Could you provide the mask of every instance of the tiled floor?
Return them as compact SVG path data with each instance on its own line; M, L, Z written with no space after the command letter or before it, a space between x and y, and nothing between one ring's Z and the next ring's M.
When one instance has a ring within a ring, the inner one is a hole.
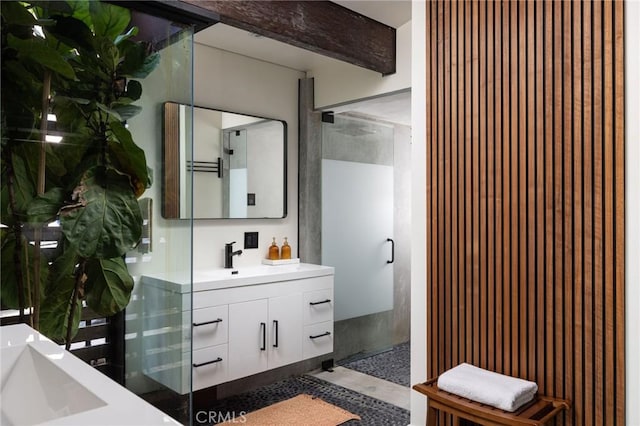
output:
M368 356L352 358L339 362L341 366L392 382L406 387L410 387L410 342L405 342L382 352Z
M360 421L350 420L344 425L389 426L404 426L409 424L409 402L410 398L409 377L409 343L394 347L388 351L354 360L349 360L334 368L334 372L318 371L305 375L291 378L213 403L211 410L222 413L249 412L295 396L304 393L319 397L328 402L360 416Z
M386 402L409 411L410 395L410 388L385 380L353 370L338 366L333 372L323 371L312 373L311 375L318 378L354 391Z
M323 380L309 375L304 375L291 378L213 403L208 409L208 415L219 413L221 416L238 415L256 410L303 393L318 397L325 401L342 408L361 417L361 420L351 420L343 424L351 426L359 425L374 426L406 426L410 420L409 411L389 403ZM199 423L196 415L194 425L209 425L209 422Z

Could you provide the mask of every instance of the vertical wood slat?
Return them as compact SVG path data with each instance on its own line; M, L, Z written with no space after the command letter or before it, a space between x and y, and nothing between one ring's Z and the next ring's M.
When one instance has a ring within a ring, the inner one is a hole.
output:
M511 76L510 83L510 109L511 113L510 120L510 193L510 234L511 238L510 247L511 258L509 263L510 271L509 286L511 290L511 318L510 322L511 340L511 346L508 352L511 360L511 368L508 374L519 376L519 359L520 354L519 343L519 289L518 270L519 272L518 252L519 247L518 238L518 118L518 83L519 79L518 70L518 28L517 23L518 15L518 2L511 2L510 13L510 72Z
M582 161L583 151L581 146L583 138L583 96L584 86L582 69L584 65L582 58L583 41L582 36L582 3L576 1L573 5L573 81L574 89L573 93L574 111L572 121L574 126L573 139L573 193L574 199L573 204L573 242L574 260L573 264L574 278L573 290L574 294L573 325L573 353L574 371L578 372L573 379L573 391L574 399L582 402L584 385L582 352L583 354L583 341L582 330L584 326L582 315L583 309L583 293L584 289L583 270L583 256L582 252L583 244L583 220L583 192L583 165ZM577 424L584 424L584 413L576 413L575 420Z
M503 214L503 273L502 277L503 283L503 310L502 314L503 322L503 370L507 375L512 372L510 351L507 349L511 347L511 285L511 245L511 219L510 208L511 204L510 167L511 163L510 159L511 151L509 142L511 125L510 114L511 109L510 84L511 69L510 56L510 3L503 3L502 26L503 37L502 66L503 70L502 77L503 83L502 88L503 94L502 98L503 110L503 126L502 133L503 141L502 145L503 151L503 204L502 208Z
M427 196L428 330L428 371L433 376L463 361L501 372L538 381L541 391L571 400L574 408L558 425L624 424L625 402L624 359L624 37L624 5L620 2L527 2L465 0L453 2L431 2L427 8Z
M486 276L487 253L486 244L487 197L486 176L487 158L486 154L487 138L487 96L486 91L487 87L486 64L487 60L486 43L486 32L487 28L486 17L486 8L487 2L479 2L478 13L478 107L479 122L476 144L478 148L477 165L478 205L478 249L479 265L478 269L479 301L477 312L479 317L479 349L478 359L481 364L486 365L486 361L488 317L487 313Z
M465 359L472 359L473 341L471 333L473 321L471 308L473 305L471 296L473 287L472 275L473 255L471 237L472 233L471 229L472 219L472 202L471 168L472 160L471 151L472 119L472 88L471 84L472 80L472 75L471 71L472 65L471 40L472 36L471 17L471 0L465 0L465 24L464 28L465 46L465 145L464 165L465 171L464 199L465 217L465 235L464 239L465 247L465 303L464 307L465 317L465 327L464 331L465 341Z
M605 388L604 360L605 352L598 349L605 346L603 321L604 321L602 301L604 301L603 282L604 269L603 265L603 220L604 216L602 211L603 203L603 176L602 153L604 146L604 135L602 122L603 106L603 52L602 1L594 1L592 13L593 59L593 132L592 138L593 160L593 173L592 177L593 193L593 237L592 241L593 247L593 323L594 323L592 348L594 361L593 370L603 373L594 375L594 425L604 424L604 411L595 408L604 404Z
M583 7L583 61L584 65L583 96L584 121L583 130L583 162L582 189L584 201L583 208L583 270L584 278L583 301L583 346L582 351L584 355L582 374L584 378L584 393L582 402L584 407L593 407L594 403L595 385L593 381L593 375L587 372L594 371L593 348L593 266L593 173L593 146L591 142L593 137L593 128L591 124L593 119L593 71L592 48L593 43L592 30L592 2L584 2ZM576 423L582 418L584 426L592 426L596 410L585 410L576 417Z
M613 21L614 29L614 62L614 106L614 155L613 159L614 187L614 203L612 207L614 212L614 257L616 264L614 275L614 302L615 306L614 331L615 341L613 345L615 360L614 368L615 372L624 372L625 366L625 312L618 304L625 300L625 157L625 115L624 108L625 102L624 65L624 4L617 1L614 5L614 17ZM615 406L616 412L611 414L618 424L622 425L625 417L625 409L624 404L617 404L619 398L624 398L626 385L625 380L625 374L613 374L613 380L612 391L616 393Z
M545 136L544 105L545 98L541 95L544 91L544 61L543 50L544 26L543 3L535 3L535 10L535 102L535 141L534 145L535 155L535 223L535 285L537 290L536 299L536 334L543 343L546 319L545 314L545 248L545 177L544 173L545 149L544 141ZM533 347L536 353L536 361L534 377L538 378L540 388L544 390L546 365L545 360L545 348L543 344L539 344L534 340Z
M458 196L462 192L458 190L460 165L458 161L459 134L458 107L459 103L458 80L459 73L458 40L457 34L458 22L458 2L454 0L451 4L451 126L451 210L452 245L451 254L451 282L456 284L451 286L451 329L459 330L458 294L460 278L459 273L459 212L458 207L459 201ZM451 336L451 352L450 365L456 365L459 358L459 339L455 336Z
M451 172L451 103L452 98L450 89L451 73L450 10L450 2L444 3L443 36L444 53L442 59L444 75L443 83L444 117L444 129L442 151L443 160L442 169L443 207L442 229L452 229L451 222L450 200L451 194L451 182L450 178ZM445 317L443 335L444 345L444 366L451 368L451 334L444 331L451 328L451 287L445 287L443 297ZM443 237L444 243L442 256L444 265L443 266L442 277L445 282L451 282L450 266L451 260L451 233L445 233Z
M503 125L503 88L502 84L503 68L503 44L502 7L501 3L495 2L494 7L495 56L494 67L495 95L494 99L495 105L495 211L495 297L493 312L503 305L503 258L504 254L503 235L503 207L504 203L503 192ZM495 339L494 343L495 353L495 369L502 370L504 364L502 351L497 349L503 347L504 326L505 322L500 314L495 316Z

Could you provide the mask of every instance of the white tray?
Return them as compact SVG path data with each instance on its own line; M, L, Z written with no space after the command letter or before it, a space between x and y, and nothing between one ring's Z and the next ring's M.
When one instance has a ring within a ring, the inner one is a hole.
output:
M284 259L274 260L266 259L262 259L262 264L275 266L280 265L294 264L298 264L300 263L300 259L298 258L294 258L296 259Z

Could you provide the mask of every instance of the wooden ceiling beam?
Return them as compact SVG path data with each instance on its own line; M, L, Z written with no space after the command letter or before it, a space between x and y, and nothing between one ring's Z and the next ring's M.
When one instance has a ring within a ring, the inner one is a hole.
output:
M179 1L204 9L208 16L214 16L216 21L330 57L387 75L396 73L396 29L329 1L272 1L268 0L256 1L243 0L239 1L181 0Z

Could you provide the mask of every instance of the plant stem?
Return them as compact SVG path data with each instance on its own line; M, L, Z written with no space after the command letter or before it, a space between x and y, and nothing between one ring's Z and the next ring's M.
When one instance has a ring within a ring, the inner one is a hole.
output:
M46 144L46 140L51 82L51 74L49 70L45 69L44 74L42 97L42 113L40 127L41 134L40 149L40 155L38 169L37 195L42 195L45 191ZM41 224L37 224L34 235L35 243L34 270L34 283L33 308L33 324L35 329L39 329L40 300L41 278L40 274L41 252L41 237L42 229Z
M24 295L24 280L21 257L21 252L23 245L22 230L18 221L16 220L13 226L13 230L16 241L13 256L15 271L14 270L18 294L19 316L19 321L24 324L24 310L26 306ZM5 148L3 155L6 160L7 168L7 183L9 202L11 211L15 219L16 207L15 189L14 186L15 182L12 158L11 154Z
M65 349L70 350L72 335L75 312L81 287L83 286L86 279L85 270L86 260L84 259L80 261L80 262L75 278L75 284L70 301L67 321L67 325L65 341Z

